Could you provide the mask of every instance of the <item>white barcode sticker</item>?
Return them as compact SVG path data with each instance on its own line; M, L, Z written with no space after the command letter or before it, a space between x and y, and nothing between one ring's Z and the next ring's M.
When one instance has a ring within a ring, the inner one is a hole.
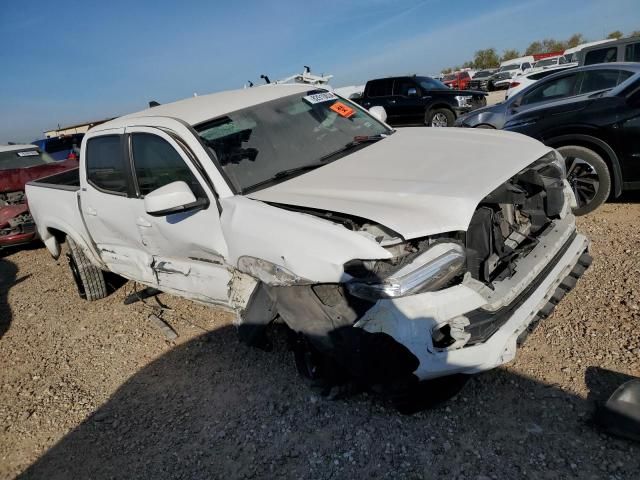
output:
M337 96L331 92L325 92L309 95L302 98L310 104L315 104L324 102L337 100Z
M17 152L17 155L21 157L34 156L38 156L39 154L40 153L36 150L28 150L30 151L25 151Z

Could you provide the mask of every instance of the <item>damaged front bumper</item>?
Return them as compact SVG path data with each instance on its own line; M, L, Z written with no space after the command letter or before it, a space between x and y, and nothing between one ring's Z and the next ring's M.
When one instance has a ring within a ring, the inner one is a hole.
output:
M36 239L37 235L35 224L29 212L27 204L20 204L0 206L0 248L18 245L28 243Z
M381 299L356 322L355 327L371 333L385 333L409 350L420 363L413 374L421 380L459 373L472 374L491 369L513 359L519 340L526 336L528 328L547 315L563 294L575 285L575 281L591 262L587 253L588 241L583 235L576 233L573 215L568 215L564 219L556 221L552 228L540 237L540 242L528 255L517 262L512 276L494 284L492 289L481 283L468 277L461 284L439 291L422 293L395 299ZM451 341L443 346L441 338L444 330Z

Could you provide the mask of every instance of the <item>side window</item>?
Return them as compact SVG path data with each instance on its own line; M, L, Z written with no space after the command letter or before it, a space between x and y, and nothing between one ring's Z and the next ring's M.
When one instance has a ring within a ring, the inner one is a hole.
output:
M624 60L627 62L640 62L640 43L635 43L629 44L625 47L625 56Z
M628 78L631 74L631 72L614 70L595 70L591 71L583 72L583 78L580 89L579 94L583 94L612 88Z
M531 68L531 64L529 63L524 63L524 65L523 63L521 67L523 71L524 70Z
M384 79L382 80L377 80L369 82L367 96L372 97L381 97L393 95L392 94L393 79Z
M609 47L611 48L606 48L595 50L590 51L586 53L585 58L584 64L587 65L601 63L615 62L617 59L617 47Z
M420 88L412 81L408 79L400 79L395 82L394 89L394 95L408 96L408 89L415 89L418 93Z
M107 135L89 139L87 143L86 161L87 175L87 179L90 184L99 189L107 192L122 195L126 195L127 191L127 164L124 157L120 135Z
M143 196L163 186L176 181L184 181L189 185L196 197L203 197L204 193L198 181L180 155L168 142L156 135L145 133L133 133L131 141L133 161L137 180L141 195Z
M531 104L549 100L573 96L577 77L578 75L574 74L552 80L532 90L523 97L521 104Z
M563 65L561 64L566 64L567 62L566 58L563 56L558 59L558 64Z

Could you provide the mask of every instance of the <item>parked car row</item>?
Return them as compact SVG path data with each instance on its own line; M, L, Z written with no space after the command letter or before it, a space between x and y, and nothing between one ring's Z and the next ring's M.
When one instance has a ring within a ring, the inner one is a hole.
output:
M522 133L542 141L565 155L568 178L577 200L576 214L584 214L592 211L607 200L610 195L617 198L623 190L640 188L640 83L640 63L606 63L594 65L553 71L547 76L521 90L511 94L505 102L473 111L458 118L456 126L499 129Z

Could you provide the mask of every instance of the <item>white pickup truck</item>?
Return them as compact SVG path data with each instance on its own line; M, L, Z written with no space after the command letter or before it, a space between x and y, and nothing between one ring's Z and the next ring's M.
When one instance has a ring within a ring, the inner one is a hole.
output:
M52 256L58 257L66 239L72 270L82 296L92 301L106 296L104 270L151 287L237 312L241 338L253 343L271 321L283 321L298 337L295 359L303 374L353 378L375 386L412 385L438 377L464 376L496 367L514 358L517 345L540 318L546 317L589 265L588 240L576 230L571 208L574 198L564 176L564 162L557 152L526 136L489 130L414 128L392 130L382 118L335 94L309 85L275 85L195 97L131 114L94 127L83 139L79 169L28 183L26 193L39 234Z

